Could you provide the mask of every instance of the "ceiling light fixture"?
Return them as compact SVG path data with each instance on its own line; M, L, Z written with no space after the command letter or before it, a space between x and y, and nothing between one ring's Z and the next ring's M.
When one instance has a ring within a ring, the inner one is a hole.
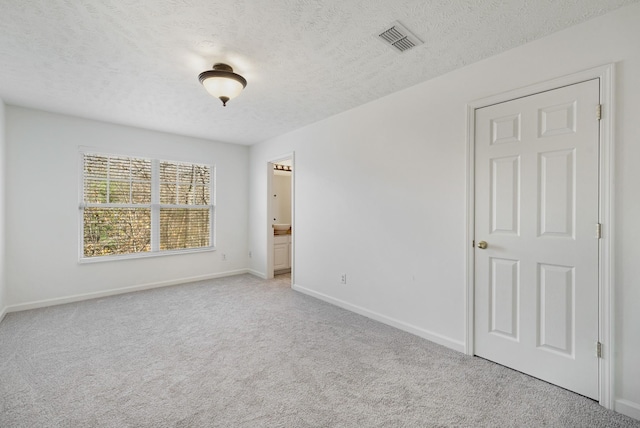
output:
M199 76L199 80L203 85L209 94L221 100L224 106L231 99L237 96L246 87L247 83L246 79L240 75L233 72L232 67L226 64L220 63L215 63L212 70L202 72Z

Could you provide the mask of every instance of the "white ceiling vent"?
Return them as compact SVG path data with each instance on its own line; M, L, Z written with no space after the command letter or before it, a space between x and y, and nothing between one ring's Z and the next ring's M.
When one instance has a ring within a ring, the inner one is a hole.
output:
M383 31L378 35L380 39L400 52L403 52L423 43L412 33L405 27L397 21L394 21L390 27Z

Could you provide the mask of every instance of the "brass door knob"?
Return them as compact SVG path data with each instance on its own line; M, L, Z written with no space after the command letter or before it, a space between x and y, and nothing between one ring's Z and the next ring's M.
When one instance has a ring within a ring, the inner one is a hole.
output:
M488 245L486 241L482 241L478 242L478 248L481 249L485 249L489 246Z

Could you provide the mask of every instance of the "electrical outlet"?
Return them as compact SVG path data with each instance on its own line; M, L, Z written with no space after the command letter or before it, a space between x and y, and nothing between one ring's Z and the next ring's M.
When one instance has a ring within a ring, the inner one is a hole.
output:
M226 261L227 259L226 253L221 253L221 259L222 261Z
M347 284L347 277L346 273L342 273L340 279L340 283L343 284Z

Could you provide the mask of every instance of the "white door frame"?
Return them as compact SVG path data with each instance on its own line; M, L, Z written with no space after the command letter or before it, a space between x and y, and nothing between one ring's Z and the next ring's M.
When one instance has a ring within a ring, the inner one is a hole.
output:
M600 78L600 102L602 106L602 115L600 123L599 182L599 220L602 225L602 238L599 243L599 340L602 344L602 357L599 361L599 403L609 409L613 409L614 364L612 360L614 355L614 303L614 224L614 135L614 94L613 89L615 68L614 63L602 66L477 100L467 104L467 205L466 209L467 225L465 244L466 268L466 309L465 354L474 355L474 276L475 272L473 243L475 232L475 109L484 107L596 78Z
M272 206L273 184L273 173L274 163L290 159L292 164L291 185L291 226L292 230L291 239L291 274L292 284L295 284L295 176L296 172L295 163L295 152L291 152L268 160L266 164L267 191L266 195L267 199L267 206L266 229L267 237L266 241L267 245L266 252L266 279L274 279L274 270L273 266L274 260L273 252L274 244L274 237L272 225L273 213Z

